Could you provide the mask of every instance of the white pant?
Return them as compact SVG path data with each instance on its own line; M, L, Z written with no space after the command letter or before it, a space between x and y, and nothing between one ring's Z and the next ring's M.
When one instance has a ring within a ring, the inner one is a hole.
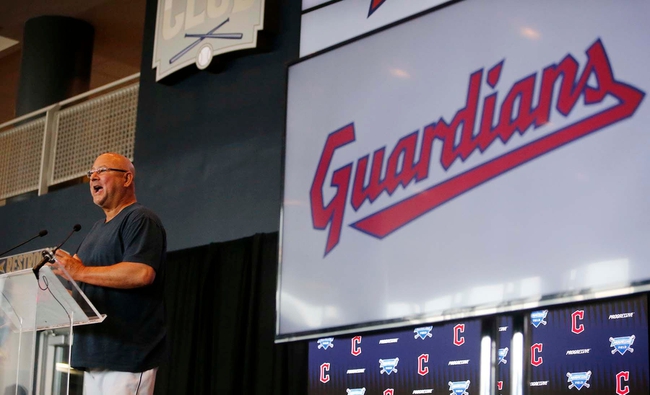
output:
M86 395L153 395L157 368L140 373L124 372L92 369L84 372L83 393Z

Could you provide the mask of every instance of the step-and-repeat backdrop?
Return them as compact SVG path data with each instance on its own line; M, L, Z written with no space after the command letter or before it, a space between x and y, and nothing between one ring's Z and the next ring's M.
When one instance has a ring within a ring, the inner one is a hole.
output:
M356 334L320 338L309 342L309 395L376 395L433 394L466 395L479 394L480 374L481 324L479 320L468 320L435 325L422 325L389 332ZM525 384L527 393L535 395L555 395L584 393L593 395L630 394L648 394L650 390L648 383L648 333L646 296L533 311L528 314L524 351ZM498 320L496 393L500 395L510 394L510 373L513 330L511 317L503 316Z

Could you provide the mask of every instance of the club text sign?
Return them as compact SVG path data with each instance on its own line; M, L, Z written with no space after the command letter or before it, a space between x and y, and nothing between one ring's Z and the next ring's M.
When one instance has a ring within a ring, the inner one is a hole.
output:
M257 31L263 29L264 9L264 0L159 0L157 13L153 63L152 67L156 69L156 81L190 64L194 64L202 70L209 65L214 55L250 48L255 48L257 43Z

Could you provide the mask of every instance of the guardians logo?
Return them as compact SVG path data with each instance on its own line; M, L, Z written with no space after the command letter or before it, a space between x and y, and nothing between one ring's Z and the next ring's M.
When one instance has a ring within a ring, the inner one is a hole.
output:
M403 136L388 155L384 146L371 154L367 154L336 169L329 169L336 150L355 142L355 124L351 123L329 134L316 169L310 191L310 204L313 227L318 230L328 230L325 256L339 244L346 210L350 207L356 211L366 205L371 205L384 191L390 197L400 185L403 189L412 182L419 183L428 179L434 143L441 145L440 167L446 172L457 159L464 161L471 156L480 154L496 143L506 146L516 132L523 136L545 125L558 124L560 116L572 122L523 146L512 149L498 157L438 183L348 225L375 238L383 239L407 224L466 192L556 149L631 117L640 105L645 93L631 85L616 79L602 41L598 39L586 49L586 62L583 66L571 54L519 80L500 96L504 98L498 105L496 88L505 64L505 59L485 72L481 69L470 75L465 106L457 111L450 123L441 118L420 130ZM586 109L595 108L592 113L579 119L568 118L581 100ZM492 92L482 98L482 107L478 106L484 79ZM607 98L610 103L613 97L615 103L605 108L601 105ZM333 197L326 203L325 195ZM461 133L457 142L457 129Z
M368 16L369 17L387 0L371 0Z

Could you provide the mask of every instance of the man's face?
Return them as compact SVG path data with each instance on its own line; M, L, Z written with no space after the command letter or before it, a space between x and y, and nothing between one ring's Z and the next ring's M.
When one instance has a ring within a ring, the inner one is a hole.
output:
M105 209L111 209L119 206L126 193L127 189L125 185L127 174L124 172L112 171L110 170L102 173L94 172L90 178L90 189L91 195L95 204ZM96 170L102 168L128 170L128 167L117 158L110 155L101 155L96 160L93 165L92 169Z

